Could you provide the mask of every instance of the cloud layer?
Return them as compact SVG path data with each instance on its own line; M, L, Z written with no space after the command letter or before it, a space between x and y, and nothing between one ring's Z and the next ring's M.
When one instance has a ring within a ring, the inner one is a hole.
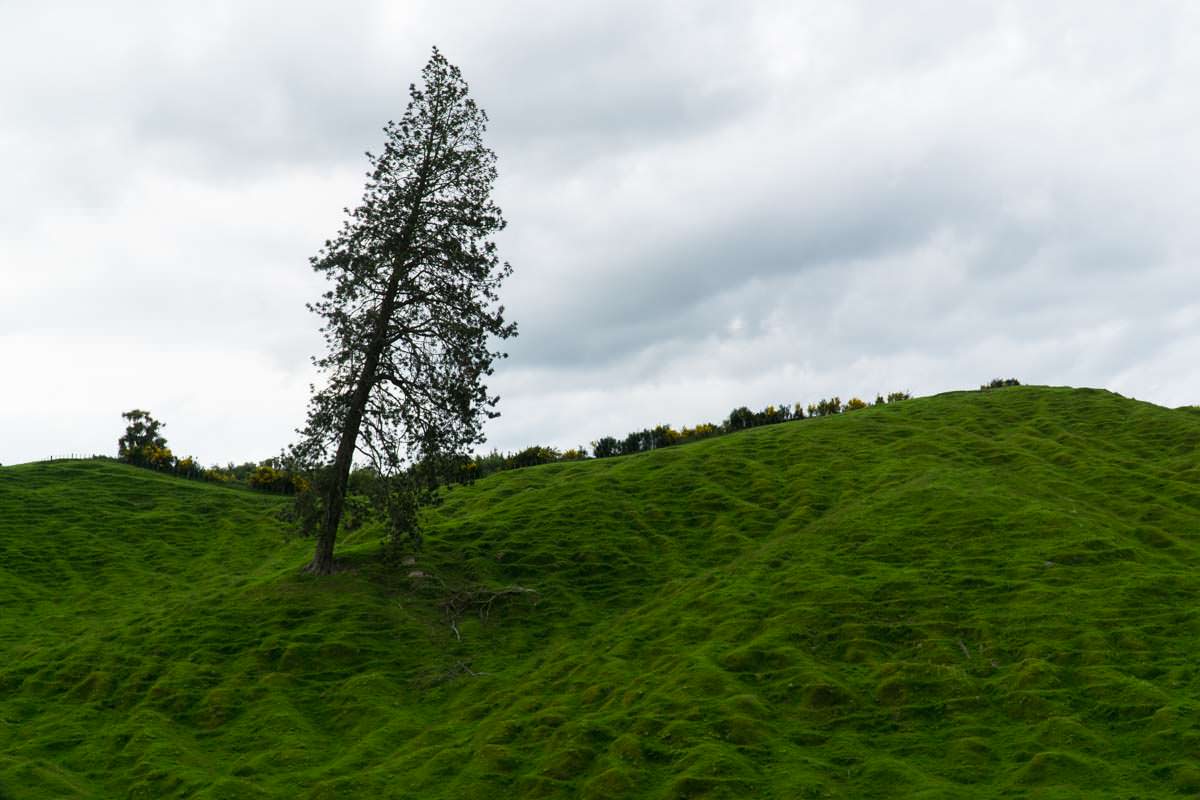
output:
M113 451L125 409L145 406L167 422L170 444L209 463L263 458L280 450L301 422L318 334L303 304L322 290L306 262L358 198L365 161L387 119L397 117L432 43L458 64L491 117L490 142L501 158L497 198L510 221L500 249L516 270L503 298L522 331L495 377L504 415L490 427L491 443L505 450L537 442L569 446L652 423L717 420L731 407L902 389L925 394L1013 374L1027 382L1102 386L1167 405L1200 402L1200 287L1194 214L1200 203L1200 150L1197 146L1200 15L1188 4L911 3L888 10L879 4L751 3L472 4L359 2L347 4L181 4L6 4L0 14L0 168L7 187L0 200L0 462L13 463L62 452Z

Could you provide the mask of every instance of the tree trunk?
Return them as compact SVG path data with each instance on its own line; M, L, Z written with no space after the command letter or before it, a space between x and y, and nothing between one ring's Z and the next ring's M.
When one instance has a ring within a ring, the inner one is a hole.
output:
M318 575L329 575L335 571L333 552L342 513L360 427L372 389L376 382L380 358L387 343L388 324L396 308L396 300L407 255L415 230L416 208L414 208L402 234L395 265L391 274L367 348L365 361L357 382L341 435L333 466L331 480L325 496L325 513L314 556L304 571ZM422 196L427 179L421 175L418 197Z
M400 283L418 225L418 216L428 184L432 128L416 188L406 221L392 255L393 267L366 350L365 359L346 418L335 459L331 481L325 497L325 513L314 556L305 571L318 575L330 575L335 569L333 552L342 513L359 430L371 392L377 380L379 362L387 342L388 325L395 310Z
M318 575L333 574L335 565L333 555L336 536L343 510L349 474L352 465L354 452L365 399L359 404L359 396L366 393L356 388L354 402L340 441L332 472L331 481L325 495L324 518L313 558L305 571ZM359 380L359 387L366 385L366 373Z
M394 306L395 290L398 285L399 267L389 283L389 292L384 301L380 319L368 348L366 362L359 377L342 432L325 498L324 518L313 558L305 571L318 575L328 575L333 573L335 566L333 555L335 541L343 510L349 475L352 466L359 429L374 382L379 360L386 338L386 320Z
M317 575L328 575L333 573L334 569L333 550L335 538L327 535L327 526L323 525L322 530L318 538L316 549L313 559L305 569L306 572Z

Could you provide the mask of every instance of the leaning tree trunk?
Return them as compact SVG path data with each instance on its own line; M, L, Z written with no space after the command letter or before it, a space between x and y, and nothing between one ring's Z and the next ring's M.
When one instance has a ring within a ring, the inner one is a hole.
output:
M318 575L330 575L335 569L333 554L336 537L344 507L345 496L359 429L366 400L370 387L365 372L359 382L341 437L333 466L331 479L325 493L324 515L313 558L305 571ZM359 402L360 395L365 397Z
M319 575L330 575L335 569L333 552L342 514L359 431L371 392L376 382L380 358L387 344L388 324L396 308L396 300L408 250L415 231L415 223L410 221L406 226L398 250L400 254L392 271L366 351L366 356L347 414L333 465L331 480L326 490L324 516L313 559L304 571ZM420 185L422 192L426 180L422 178ZM416 219L414 211L409 220Z
M394 308L401 267L398 266L393 272L367 352L365 362L359 377L342 430L329 484L326 490L324 516L313 559L305 571L319 575L331 574L335 567L333 555L336 537L344 507L346 493L360 427L375 379L381 354L386 343L387 323Z
M392 255L393 266L365 352L364 364L358 378L341 434L330 483L325 494L325 512L313 559L305 570L316 575L329 575L335 570L334 547L343 509L359 431L371 393L377 381L379 363L387 342L389 324L395 311L400 284L417 230L419 214L428 185L432 143L431 134L408 212L408 216Z

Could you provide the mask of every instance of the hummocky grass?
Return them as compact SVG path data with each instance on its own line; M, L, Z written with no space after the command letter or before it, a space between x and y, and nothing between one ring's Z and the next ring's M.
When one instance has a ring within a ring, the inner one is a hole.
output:
M452 490L427 516L427 542L414 564L388 570L376 559L378 531L356 531L339 545L348 568L329 579L301 575L311 543L290 538L273 497L174 479L108 462L43 463L0 468L0 798L68 798L923 797L1177 797L1200 793L1200 413L1139 403L1103 391L1021 387L981 393L955 393L747 432L635 456L516 470ZM516 586L538 592L496 597L484 620L465 592Z

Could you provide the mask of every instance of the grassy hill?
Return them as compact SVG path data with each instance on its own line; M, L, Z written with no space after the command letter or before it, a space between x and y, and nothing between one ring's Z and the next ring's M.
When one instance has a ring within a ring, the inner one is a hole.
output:
M372 557L378 536L368 529L347 539L351 570L325 580L301 576L311 545L288 537L276 499L95 461L0 468L0 798L95 798L898 797L1179 797L1200 792L1200 413L1135 402L1101 391L1022 387L983 393L954 393L810 421L779 425L635 456L517 470L456 490L429 516L427 544L417 563L389 574ZM539 593L497 598L486 617L446 610L447 597L468 607L467 591L516 585Z

